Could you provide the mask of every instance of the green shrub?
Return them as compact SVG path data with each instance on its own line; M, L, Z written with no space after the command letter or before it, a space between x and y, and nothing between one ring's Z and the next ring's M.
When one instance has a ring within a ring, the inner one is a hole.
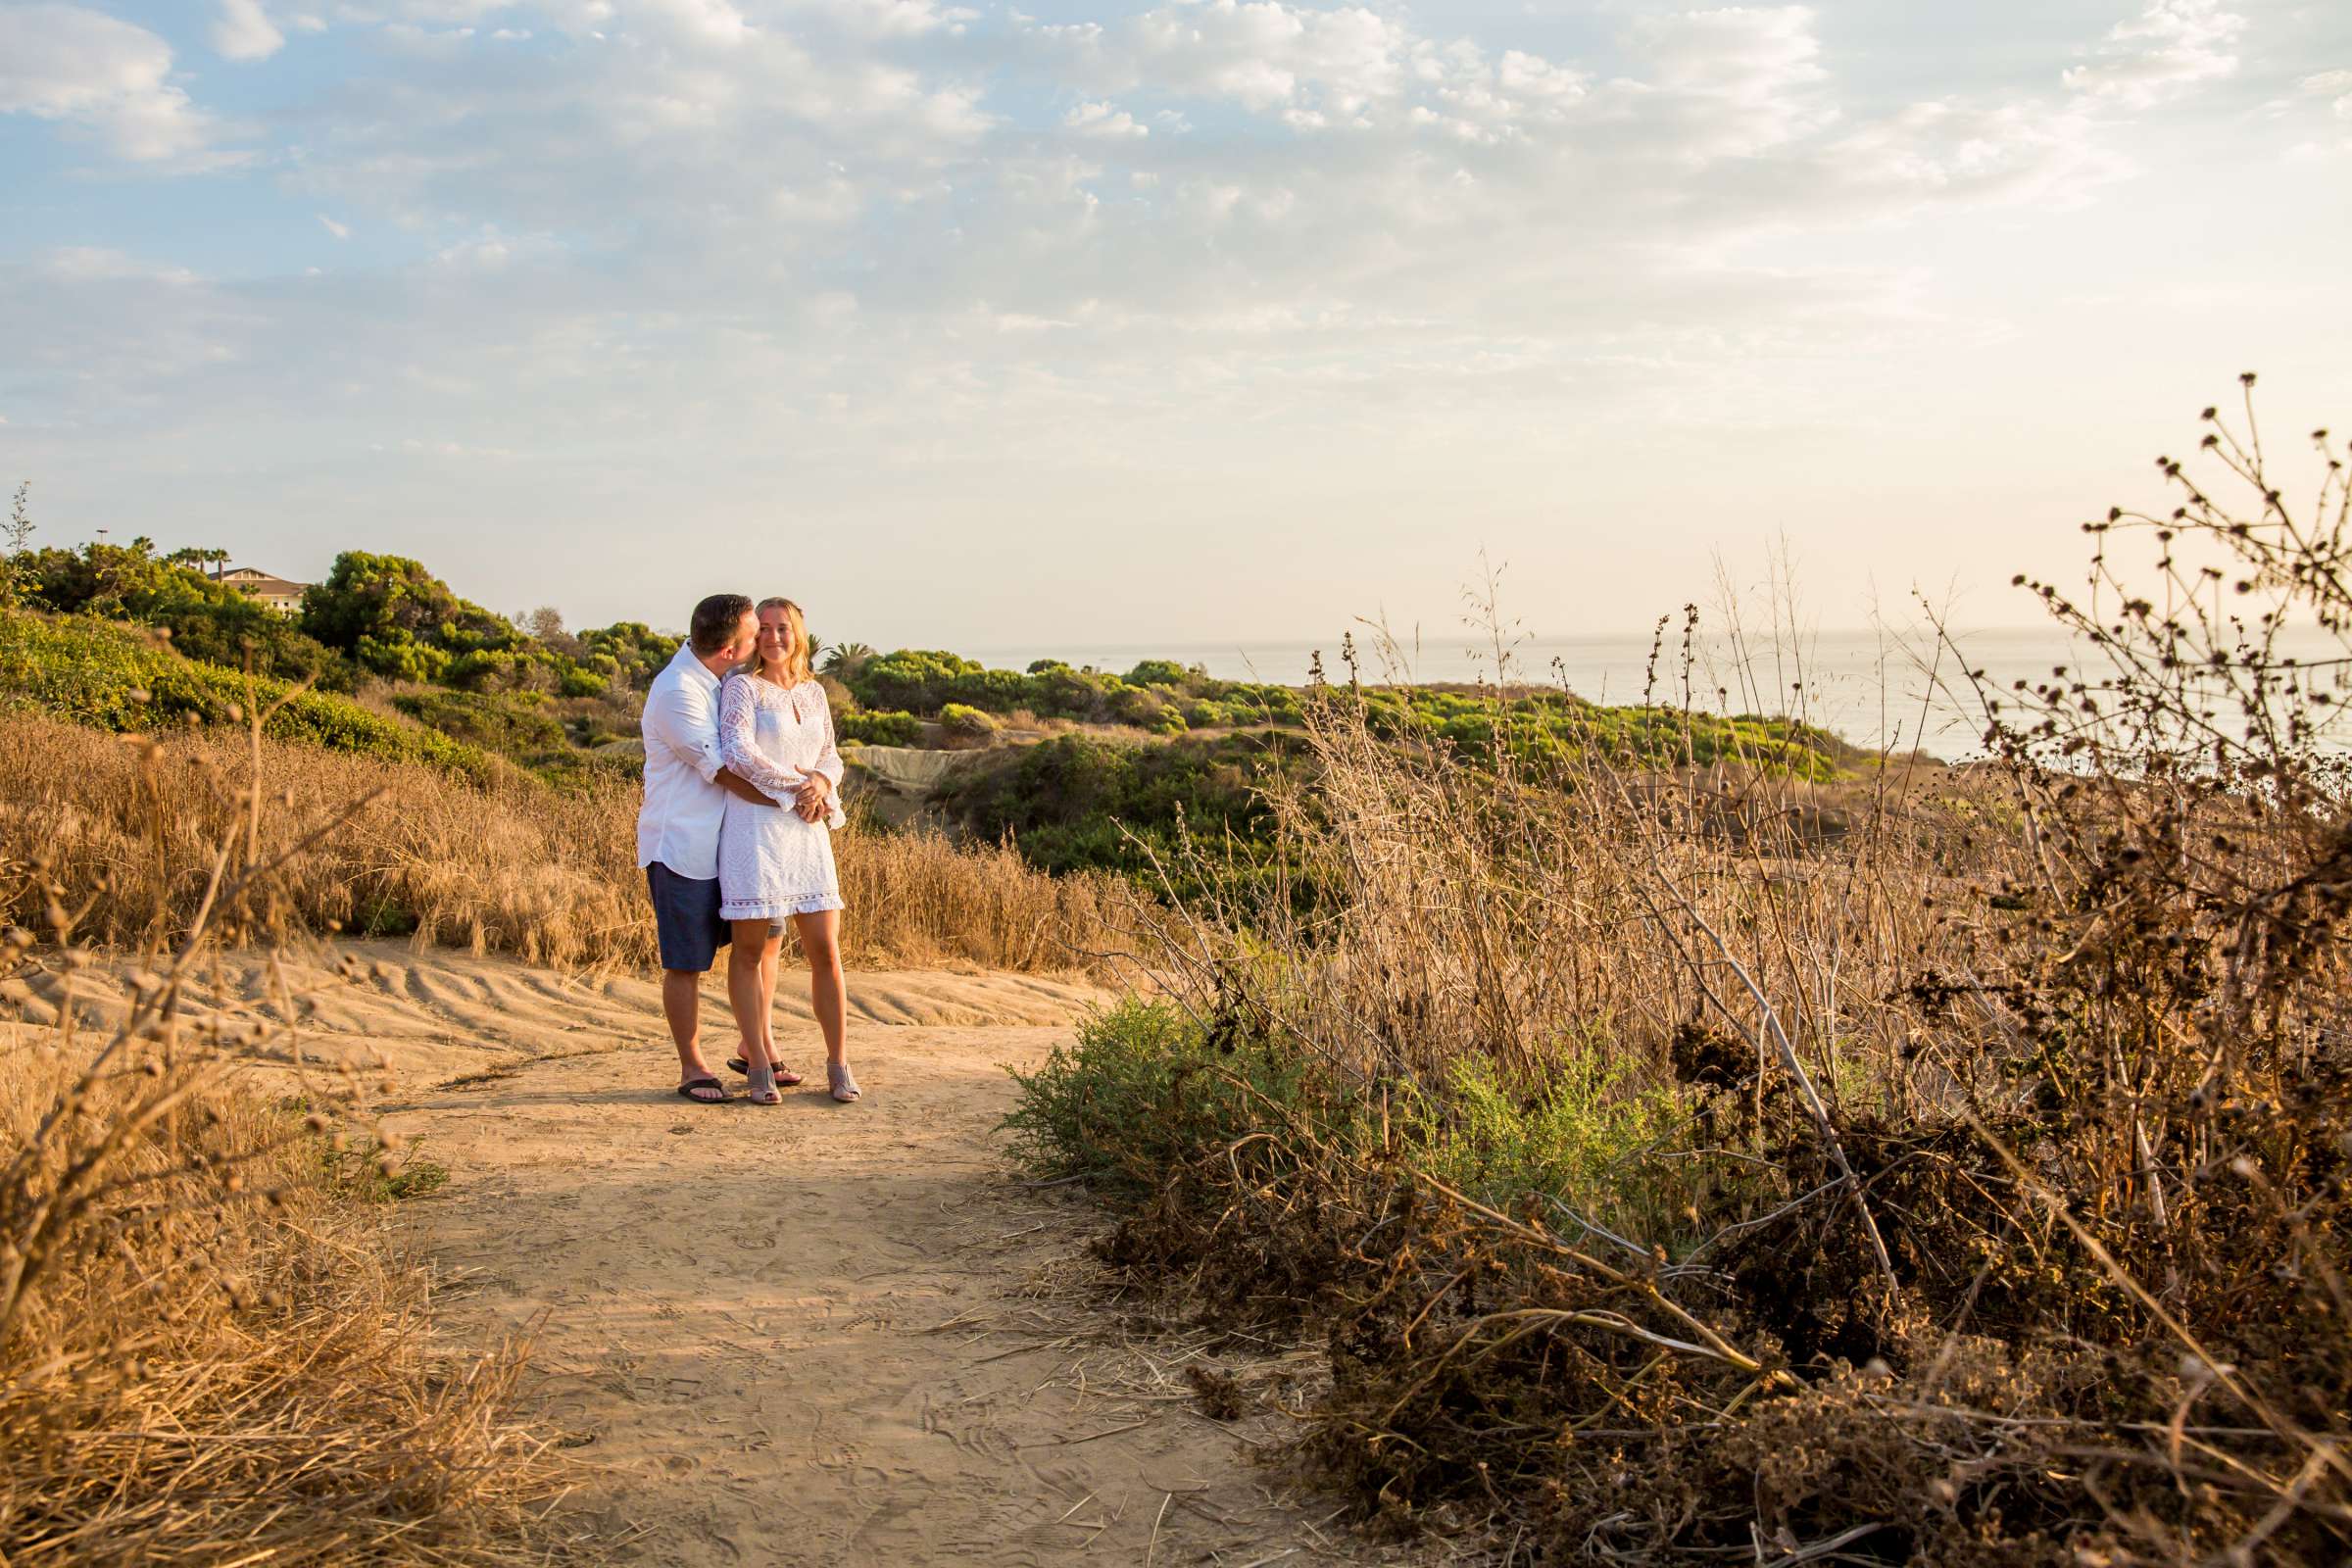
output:
M960 706L1003 713L1028 705L1035 684L1029 676L1009 670L974 669L962 673L944 683L940 690L945 706Z
M855 742L881 746L911 747L919 745L925 732L922 721L910 713L902 711L882 712L857 711L836 711L834 718L837 740L843 743Z
M295 681L309 680L317 690L349 694L358 685L358 673L350 661L300 632L289 618L239 594L231 601L189 601L159 610L151 618L172 632L173 648L185 657L242 670L249 656L255 673Z
M1160 686L1184 688L1197 677L1204 684L1208 679L1204 670L1188 668L1172 661L1161 659L1148 659L1138 662L1124 677L1127 684L1138 687Z
M1097 717L1102 710L1106 678L1072 669L1068 665L1056 662L1044 669L1032 668L1026 707L1039 715L1084 721Z
M868 661L850 677L848 684L860 705L869 709L908 710L918 713L936 713L958 677L984 672L984 665L944 651L900 650Z
M1298 1054L1260 1042L1211 1044L1188 1016L1171 1004L1131 999L1083 1022L1070 1046L1058 1047L1034 1073L1013 1072L1020 1099L1004 1122L1014 1159L1043 1180L1084 1176L1106 1191L1136 1198L1162 1187L1170 1172L1268 1122L1264 1101L1279 1105L1302 1103L1311 1089L1309 1076Z
M511 689L516 685L518 673L528 661L526 657L506 650L476 649L455 656L443 676L448 684L462 690L481 692Z
M585 665L632 690L643 690L674 657L681 640L657 633L641 622L622 622L578 633L578 640L587 654Z
M389 679L421 683L438 681L447 671L452 659L449 653L404 632L382 637L370 634L360 636L352 651L357 662L366 669Z
M1149 730L1155 728L1164 721L1163 715L1170 710L1160 695L1146 688L1123 685L1109 695L1108 713L1118 722Z
M406 715L453 740L513 756L564 748L569 740L562 722L539 701L527 696L505 696L434 689L396 695L391 706Z
M495 760L472 747L384 716L342 697L295 689L285 681L243 674L186 659L119 624L79 617L51 620L21 612L0 612L0 703L113 732L150 732L168 727L243 723L247 703L258 700L266 710L286 698L267 721L270 736L400 761L427 762L483 784L500 776Z
M977 709L957 703L949 703L941 709L939 718L948 733L960 738L975 739L993 736L1001 729L998 721L988 713Z
M1643 1157L1687 1123L1684 1107L1671 1090L1637 1085L1632 1074L1595 1048L1564 1051L1531 1081L1513 1082L1492 1058L1457 1057L1443 1083L1420 1090L1407 1083L1391 1106L1393 1120L1416 1152L1415 1163L1467 1195L1506 1212L1518 1212L1531 1195L1624 1233L1661 1241L1688 1230L1683 1210L1691 1197L1674 1162Z
M479 651L514 651L530 645L530 638L502 616L462 599L415 560L352 551L338 556L326 579L305 592L301 629L328 647L348 652L371 671L394 678L435 679L451 658ZM441 667L432 667L434 653L441 656Z
M944 786L936 801L978 838L1012 840L1024 859L1054 873L1102 868L1144 879L1158 890L1153 858L1185 888L1192 888L1193 870L1176 852L1180 827L1221 858L1230 853L1243 862L1232 875L1270 877L1273 852L1269 818L1252 789L1253 780L1293 749L1296 739L1262 732L1211 742L1181 739L1148 745L1067 733L1020 749L1009 765L975 772Z
M1671 1090L1638 1088L1594 1052L1565 1054L1539 1081L1513 1085L1488 1057L1458 1057L1442 1082L1420 1087L1404 1079L1387 1085L1377 1113L1313 1073L1309 1054L1286 1037L1209 1039L1190 1015L1171 1004L1131 997L1081 1024L1073 1045L1057 1048L1034 1073L1014 1072L1019 1101L1004 1122L1015 1160L1042 1180L1084 1176L1109 1196L1131 1201L1162 1191L1170 1175L1215 1154L1250 1131L1280 1131L1287 1121L1345 1147L1374 1148L1501 1212L1522 1213L1533 1200L1552 1228L1573 1234L1578 1220L1649 1239L1691 1241L1687 1211L1699 1195L1698 1177L1685 1162L1647 1157L1688 1128L1686 1111Z

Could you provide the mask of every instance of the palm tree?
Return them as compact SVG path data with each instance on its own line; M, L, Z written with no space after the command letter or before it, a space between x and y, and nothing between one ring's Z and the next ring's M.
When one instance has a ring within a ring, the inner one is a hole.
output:
M877 655L872 646L858 642L844 642L833 646L826 652L821 665L823 672L843 680L853 677Z
M218 583L221 570L231 555L226 550L208 547L185 547L174 551L165 559L168 563L194 565L201 569L209 564L214 569L208 575Z

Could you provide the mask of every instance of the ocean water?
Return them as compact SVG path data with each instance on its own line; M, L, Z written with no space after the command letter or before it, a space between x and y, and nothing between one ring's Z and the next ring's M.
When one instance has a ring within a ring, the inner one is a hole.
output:
M1713 636L1690 649L1690 701L1706 710L1794 715L1867 747L1920 746L1936 757L1957 760L1976 754L1985 719L1963 675L1979 668L1996 688L2048 679L2061 666L2092 678L2103 665L2056 629L2041 627L1959 631L1947 647L1926 632L1821 632L1782 642L1754 638L1742 647ZM1594 702L1637 704L1648 692L1679 707L1684 700L1684 652L1677 637L1658 650L1653 673L1651 637L1526 638L1504 649L1511 680L1561 686ZM1301 684L1318 650L1328 677L1346 679L1339 634L1323 642L1001 648L965 652L995 667L1021 668L1044 657L1121 673L1147 658L1203 666L1217 678ZM1476 648L1466 637L1429 638L1383 659L1359 630L1355 640L1364 679L1435 684L1493 680L1497 664L1493 644ZM2343 656L2341 644L2314 633L2282 640L2282 651L2307 660ZM2337 668L2335 684L2352 692L2352 669Z

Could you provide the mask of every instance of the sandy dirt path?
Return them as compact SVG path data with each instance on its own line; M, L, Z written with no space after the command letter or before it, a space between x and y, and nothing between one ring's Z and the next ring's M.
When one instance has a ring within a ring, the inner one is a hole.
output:
M405 1207L444 1275L442 1329L459 1348L528 1334L541 1405L594 1469L566 1509L609 1560L662 1564L1213 1564L1292 1568L1387 1559L1347 1538L1328 1500L1290 1494L1279 1472L1249 1461L1248 1445L1278 1435L1282 1417L1263 1413L1230 1427L1207 1419L1185 1379L1195 1365L1279 1378L1286 1365L1136 1324L1090 1286L1082 1246L1101 1216L1075 1192L1023 1189L1006 1172L992 1134L1013 1098L1005 1066L1040 1062L1097 992L1023 975L884 974L852 977L853 1055L868 1098L847 1108L805 1087L778 1108L681 1102L653 986L635 978L576 980L499 960L359 943L339 973L322 955L281 970L234 960L195 999L270 1012L276 990L306 997L305 1054L367 1064L388 1127L451 1173L445 1188ZM804 998L788 996L778 1032L804 1069L822 1066ZM115 1003L95 973L79 982L93 1023ZM708 982L706 1039L733 1039ZM12 999L37 1016L39 990Z

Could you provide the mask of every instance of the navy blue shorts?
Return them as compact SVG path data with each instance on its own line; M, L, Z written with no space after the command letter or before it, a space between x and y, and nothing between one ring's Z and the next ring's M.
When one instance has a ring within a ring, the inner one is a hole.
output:
M719 949L730 941L731 927L721 916L720 885L717 879L691 879L675 874L664 863L655 862L645 868L656 916L661 966L665 970L703 972L710 969Z

